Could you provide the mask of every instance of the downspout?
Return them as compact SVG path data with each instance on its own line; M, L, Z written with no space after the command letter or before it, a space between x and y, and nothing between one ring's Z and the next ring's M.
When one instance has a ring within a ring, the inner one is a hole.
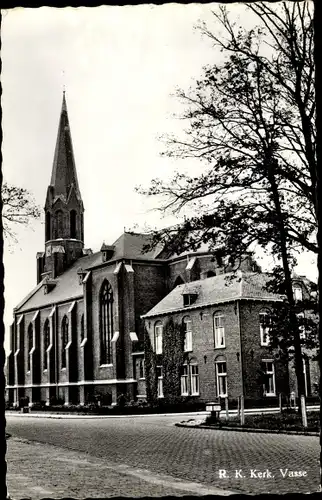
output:
M56 398L57 400L59 395L58 392L59 375L58 358L58 309L57 305L55 309L54 322L54 326L55 346L55 374L56 394Z
M237 299L237 316L239 332L239 343L240 357L241 377L241 382L242 394L240 395L244 396L244 386L243 367L243 359L242 350L241 331L240 311L240 299Z

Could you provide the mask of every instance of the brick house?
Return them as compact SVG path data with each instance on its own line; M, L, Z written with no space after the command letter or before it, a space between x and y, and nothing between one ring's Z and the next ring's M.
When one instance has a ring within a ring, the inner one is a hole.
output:
M181 368L181 396L188 396L193 399L206 402L218 397L228 397L232 400L237 400L240 395L250 401L257 402L265 400L277 401L278 394L289 396L290 392L296 391L296 380L292 362L286 364L281 360L278 352L269 348L269 328L264 316L269 316L273 304L282 301L282 297L265 291L265 284L269 278L269 274L237 271L237 273L220 275L179 285L146 314L142 316L154 351L162 356L162 334L168 319L172 318L174 322L183 326L184 332L184 362ZM307 358L304 365L306 396L318 396L318 363ZM161 360L157 368L158 386L158 397L163 397L163 369ZM295 285L303 294L308 293L300 278Z
M261 391L254 379L260 357L270 359L265 349L259 342L258 316L262 308L275 298L261 295L259 281L254 288L259 296L244 291L240 294L241 283L224 287L224 269L206 249L179 255L170 255L160 248L145 252L144 247L148 242L147 235L124 232L116 241L102 244L100 251L94 253L84 247L84 208L78 182L65 96L64 94L50 182L47 192L45 206L45 251L37 253L37 286L14 308L14 319L10 331L10 350L7 357L7 398L11 404L18 405L21 397L28 397L30 404L41 401L63 400L65 404L84 404L99 396L106 403L116 404L122 394L129 400L146 397L143 342L145 322L152 337L157 330L156 321L162 322L167 315L173 315L179 322L189 315L186 326L192 337L192 349L189 353L189 367L185 367L187 393L198 392L200 398L209 399L215 395L217 386L228 388L228 393L237 396L243 390L257 398ZM279 390L286 375L277 363L273 365L275 390ZM182 295L183 287L198 287L195 304L182 304L183 300L194 300L187 294ZM219 337L224 328L225 346L214 346L214 316ZM257 266L249 257L241 263L241 271L247 275Z

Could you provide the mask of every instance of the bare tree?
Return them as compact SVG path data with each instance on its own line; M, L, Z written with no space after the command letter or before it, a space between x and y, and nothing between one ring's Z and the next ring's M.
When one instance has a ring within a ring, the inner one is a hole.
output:
M316 232L317 228L316 149L313 43L313 15L309 4L305 2L273 6L260 2L246 7L258 16L258 26L248 31L230 21L226 8L222 7L213 14L224 30L224 35L218 35L202 24L198 29L213 41L215 47L223 52L225 58L222 63L206 67L201 78L187 91L178 89L177 96L185 105L185 111L180 118L188 122L185 138L168 137L165 155L172 157L199 159L205 167L200 176L191 177L177 173L168 184L155 179L148 190L138 189L146 195L165 195L166 201L160 209L178 213L187 206L193 214L178 225L153 234L152 245L161 240L170 248L180 252L190 246L195 248L203 242L209 243L217 253L227 253L233 263L256 246L260 246L280 259L283 276L282 285L280 269L275 269L279 289L287 296L289 323L294 341L295 363L299 395L305 394L300 337L293 294L291 272L296 260L296 252L304 249L317 253Z
M5 182L4 182L1 189L2 205L2 214L3 232L4 236L10 240L17 241L16 237L15 226L20 225L28 225L31 221L39 219L41 214L40 208L36 204L31 193L26 189L11 185Z

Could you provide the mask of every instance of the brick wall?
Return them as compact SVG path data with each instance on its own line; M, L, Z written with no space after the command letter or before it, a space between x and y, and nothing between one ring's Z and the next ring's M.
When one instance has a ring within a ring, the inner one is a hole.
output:
M198 362L200 383L200 400L209 400L217 396L217 385L215 365L216 361L227 361L227 373L228 395L230 399L236 399L243 394L245 398L254 400L263 398L263 386L260 378L261 360L273 360L275 370L275 384L276 396L280 393L288 395L290 391L288 367L280 361L277 355L270 351L269 347L261 346L259 318L259 314L263 309L267 308L267 304L253 301L236 302L223 304L218 307L214 306L202 309L188 310L171 314L173 318L175 322L181 322L186 315L191 319L193 349L188 358ZM225 348L214 349L214 335L213 316L217 311L224 315L225 337ZM160 321L165 325L170 315L146 319L145 323L153 345L155 322ZM318 368L311 362L310 367L311 385L316 384L318 377Z
M261 346L259 314L265 310L269 310L270 303L251 301L240 301L240 315L242 338L243 376L244 380L245 394L248 398L263 398L263 387L260 381L260 375L259 371L261 366L261 361L266 359L274 361L275 373L275 378L276 396L280 393L289 394L288 375L288 367L281 363L275 353L271 351L269 347Z
M220 308L214 306L208 308L183 311L172 315L175 322L182 322L183 318L187 316L191 319L192 335L192 351L188 353L188 359L198 363L199 372L200 394L198 399L208 401L217 396L216 365L216 361L221 360L225 360L227 364L227 372L228 394L230 398L237 398L241 393L241 371L240 356L238 361L237 353L240 352L239 328L237 312L234 304L228 303L220 305ZM213 315L219 311L224 315L225 335L226 344L224 348L214 348L214 336ZM166 316L161 316L145 320L146 326L153 345L154 327L155 324L159 319L165 326L167 319L170 315Z
M167 294L166 281L166 275L167 271L164 266L160 265L138 263L133 265L134 271L135 303L135 325L136 331L140 339L143 339L143 324L140 318L142 314L145 314L157 304Z

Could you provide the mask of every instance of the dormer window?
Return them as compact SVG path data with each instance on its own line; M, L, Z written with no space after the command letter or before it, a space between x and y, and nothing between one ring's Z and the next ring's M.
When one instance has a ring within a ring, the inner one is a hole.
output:
M116 246L110 245L106 245L104 242L101 248L102 256L102 261L105 262L109 260L110 260L114 253L115 247Z
M56 286L56 282L55 280L51 278L47 275L47 277L44 284L44 294L46 294L50 293L52 289Z
M79 279L79 284L82 285L83 283L84 278L86 274L86 270L85 272L82 268L79 268L77 271L77 272Z
M195 293L184 293L183 296L183 303L184 307L191 306L196 300L198 295Z

